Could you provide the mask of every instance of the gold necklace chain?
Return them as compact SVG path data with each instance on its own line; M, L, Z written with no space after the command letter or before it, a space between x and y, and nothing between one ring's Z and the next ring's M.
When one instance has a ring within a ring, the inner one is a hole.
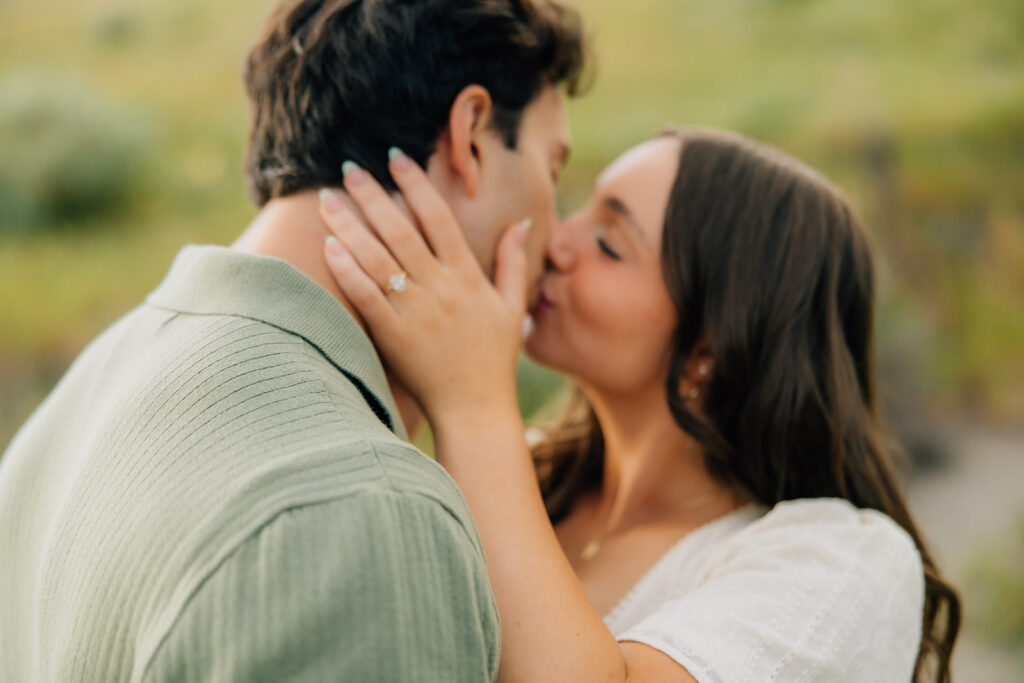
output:
M603 541L610 535L607 528L594 536L584 547L580 554L581 561L589 561L595 557L601 549ZM713 498L714 493L706 493L692 499L685 505L683 509L689 509L697 507L707 502ZM637 526L639 522L619 530L618 533L624 532Z

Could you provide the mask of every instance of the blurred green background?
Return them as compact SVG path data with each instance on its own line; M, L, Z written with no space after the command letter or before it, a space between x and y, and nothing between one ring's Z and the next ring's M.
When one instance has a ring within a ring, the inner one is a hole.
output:
M978 645L962 657L968 680L1010 680L1024 672L1024 622L1005 617L1011 608L1024 615L1024 572L1015 569L1023 542L1016 492L992 494L999 481L1024 481L1024 258L1024 3L1019 0L589 0L578 2L595 36L599 61L596 86L570 108L575 147L559 200L567 212L582 203L597 172L621 152L671 123L727 127L775 145L815 166L848 191L873 233L882 270L879 351L886 389L886 412L916 458L910 492L952 573L979 599L968 599L970 630ZM241 58L276 1L124 0L8 0L0 5L0 448L5 444L86 343L157 284L182 243L230 243L255 213L245 196L241 164L249 116L239 76ZM527 364L520 378L525 412L532 412L559 386L558 378ZM974 503L989 511L957 544L941 542L950 521L942 518ZM968 541L1017 550L974 552Z

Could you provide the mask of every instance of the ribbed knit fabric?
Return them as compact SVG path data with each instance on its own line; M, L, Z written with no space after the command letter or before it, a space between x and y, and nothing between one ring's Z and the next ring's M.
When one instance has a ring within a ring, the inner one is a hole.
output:
M142 305L117 322L88 347L12 442L0 463L0 682L53 681L493 681L499 662L499 627L480 542L462 495L441 467L407 443L378 358L362 329L323 288L284 262L213 247L190 247L181 251L164 282Z

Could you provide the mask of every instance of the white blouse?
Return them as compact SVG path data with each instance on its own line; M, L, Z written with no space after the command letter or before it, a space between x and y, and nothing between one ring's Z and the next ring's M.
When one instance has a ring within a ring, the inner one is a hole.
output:
M910 682L921 638L924 591L923 565L912 539L892 519L874 510L861 510L840 499L807 499L783 502L768 511L762 506L748 505L693 531L678 542L630 591L604 619L618 641L637 641L658 649L686 668L701 683L733 683L772 681Z

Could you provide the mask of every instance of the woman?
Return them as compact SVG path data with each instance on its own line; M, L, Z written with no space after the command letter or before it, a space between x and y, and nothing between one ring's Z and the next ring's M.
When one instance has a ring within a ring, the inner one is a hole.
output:
M731 134L688 128L657 138L629 151L601 175L591 204L564 222L552 238L525 348L535 360L572 376L579 389L563 417L528 454L516 405L514 371L527 288L523 249L527 223L509 231L500 246L493 288L462 242L457 226L416 165L397 151L390 170L423 227L426 243L396 210L375 227L388 247L355 251L328 237L326 256L338 283L363 316L388 363L422 407L434 431L438 459L462 488L479 527L502 620L502 679L569 681L949 680L949 658L959 623L959 598L937 572L900 494L877 411L872 360L873 266L864 232L837 191L813 171L773 151ZM366 179L345 186L358 205L381 201L381 189ZM331 230L343 238L357 221L350 213L323 214ZM408 273L405 287L393 287L399 272Z

